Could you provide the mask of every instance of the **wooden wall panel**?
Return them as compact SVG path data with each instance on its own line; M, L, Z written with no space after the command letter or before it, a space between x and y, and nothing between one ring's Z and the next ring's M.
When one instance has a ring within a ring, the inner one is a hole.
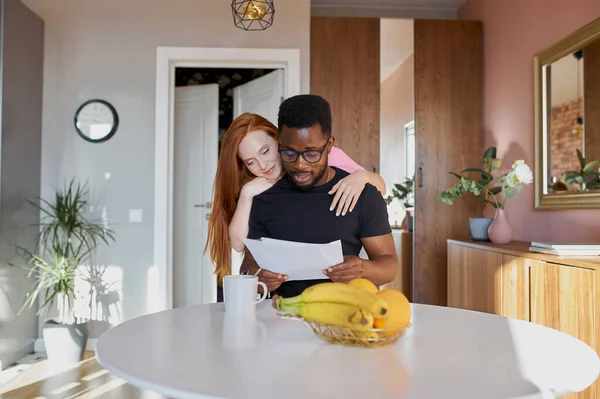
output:
M445 305L447 301L447 238L469 238L469 217L480 217L483 211L483 202L470 195L462 197L452 206L443 205L439 200L439 193L457 181L448 171L458 172L469 167L480 167L483 150L483 52L482 29L480 21L414 20L415 94L415 119L416 165L414 231L413 300L417 303Z
M380 19L374 18L311 17L311 68L310 73L311 93L320 95L331 103L333 124L332 129L336 145L367 170L379 172L380 91Z

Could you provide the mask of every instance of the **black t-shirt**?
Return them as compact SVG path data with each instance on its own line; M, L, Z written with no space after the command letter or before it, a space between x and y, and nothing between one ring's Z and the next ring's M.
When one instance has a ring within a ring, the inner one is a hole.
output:
M333 168L336 173L330 182L305 190L299 189L287 175L282 178L271 188L258 196L254 197L250 215L248 239L258 239L264 237L291 241L322 244L341 239L343 254L358 256L362 248L361 238L385 235L391 233L385 199L373 185L366 184L353 211L347 212L345 216L336 216L337 205L333 211L329 211L334 195L327 194L337 182L350 174L340 169ZM283 283L275 293L285 297L298 295L306 288L314 284L329 280L324 276L324 280L312 280L290 281Z

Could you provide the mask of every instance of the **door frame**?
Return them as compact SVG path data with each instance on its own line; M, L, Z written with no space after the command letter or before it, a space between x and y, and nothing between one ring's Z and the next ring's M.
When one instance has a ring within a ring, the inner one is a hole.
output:
M284 70L284 98L300 94L300 49L230 48L158 47L156 61L155 145L154 212L154 267L158 275L159 292L155 293L156 297L156 311L171 309L173 305L173 254L172 250L173 232L173 160L175 68L180 67L209 68L280 68ZM205 243L198 243L203 251Z

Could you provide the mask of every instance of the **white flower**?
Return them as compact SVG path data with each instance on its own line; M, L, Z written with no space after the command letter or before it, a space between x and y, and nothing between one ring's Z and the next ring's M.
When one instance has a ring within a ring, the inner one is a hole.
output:
M516 161L513 165L513 170L516 180L520 183L527 184L527 185L531 183L533 179L533 175L531 170L527 164L525 164L523 160Z
M514 173L516 172L512 171L508 173L506 177L506 183L508 186L509 187L513 187L518 185L519 183L518 176Z

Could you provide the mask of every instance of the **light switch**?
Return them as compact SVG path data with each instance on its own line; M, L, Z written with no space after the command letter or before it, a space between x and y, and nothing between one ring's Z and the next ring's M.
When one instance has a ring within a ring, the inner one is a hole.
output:
M142 221L142 209L129 209L129 222L136 223L141 223Z

